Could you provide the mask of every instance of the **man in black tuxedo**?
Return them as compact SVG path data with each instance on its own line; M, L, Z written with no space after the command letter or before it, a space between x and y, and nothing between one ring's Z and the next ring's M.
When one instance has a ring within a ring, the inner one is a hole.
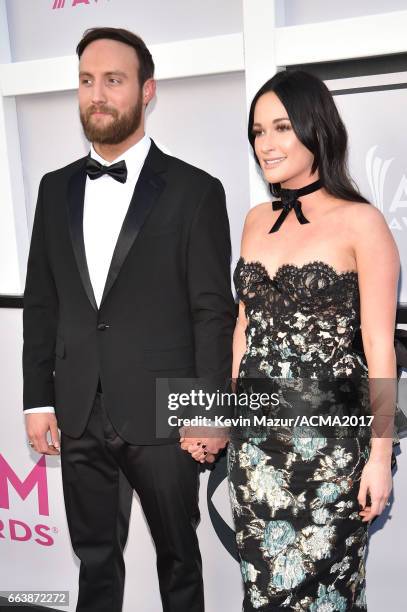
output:
M79 102L81 122L92 149L89 155L41 178L29 256L24 301L24 407L29 444L40 453L57 454L60 448L65 505L73 548L81 561L77 611L118 612L122 607L124 575L123 549L126 543L133 488L137 491L156 546L158 573L163 609L169 612L202 612L204 608L201 562L196 530L199 519L198 494L199 463L180 447L178 440L157 438L155 420L155 377L230 377L234 305L230 287L230 239L224 192L220 182L203 171L163 153L144 132L145 108L155 94L153 58L140 38L124 29L100 28L87 31L76 49L79 57ZM226 444L224 438L214 436L205 440L208 461Z

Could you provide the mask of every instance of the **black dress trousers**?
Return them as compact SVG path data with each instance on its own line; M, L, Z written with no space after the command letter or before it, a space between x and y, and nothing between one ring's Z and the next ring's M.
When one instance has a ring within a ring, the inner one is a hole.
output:
M200 517L198 499L200 464L176 444L153 446L131 445L122 440L115 431L103 406L103 394L98 392L85 430L80 438L73 438L61 433L61 464L65 505L72 546L80 561L79 590L76 612L120 612L122 607L125 571L123 552L127 538L133 491L137 492L155 544L157 556L157 567L163 612L204 612L204 604L201 557L196 532Z

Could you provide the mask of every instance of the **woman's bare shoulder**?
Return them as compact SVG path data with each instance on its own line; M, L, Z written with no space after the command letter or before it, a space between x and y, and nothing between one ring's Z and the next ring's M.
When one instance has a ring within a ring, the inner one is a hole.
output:
M362 230L366 232L367 229L375 229L387 227L387 222L382 212L374 205L368 202L358 202L346 202L343 211L347 219L352 225L355 231Z
M256 223L260 219L264 217L264 215L270 214L270 210L271 204L270 202L265 202L256 205L250 208L246 216L245 224L251 224Z

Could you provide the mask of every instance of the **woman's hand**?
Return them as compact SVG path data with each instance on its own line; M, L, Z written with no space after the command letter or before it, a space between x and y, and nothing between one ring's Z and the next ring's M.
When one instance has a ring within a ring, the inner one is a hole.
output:
M392 475L391 471L390 458L386 456L385 458L370 458L367 462L362 472L358 498L359 504L363 507L359 513L363 522L371 521L374 517L381 514L386 506L392 489ZM370 497L371 505L367 507L367 493Z

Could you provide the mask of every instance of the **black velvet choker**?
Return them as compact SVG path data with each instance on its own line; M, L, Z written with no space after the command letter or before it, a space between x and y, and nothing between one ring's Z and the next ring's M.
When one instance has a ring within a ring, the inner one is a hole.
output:
M319 189L323 186L322 182L320 179L302 188L296 189L288 189L280 188L280 201L276 201L272 203L273 210L283 210L269 232L270 233L278 231L291 209L294 209L297 219L302 224L310 223L303 214L301 208L301 203L298 199L298 197L309 194Z

